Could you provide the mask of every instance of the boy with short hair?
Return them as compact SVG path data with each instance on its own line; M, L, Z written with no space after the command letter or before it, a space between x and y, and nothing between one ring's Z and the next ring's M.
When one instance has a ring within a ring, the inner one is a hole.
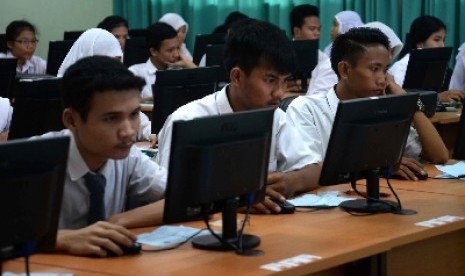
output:
M340 100L344 100L367 97L380 96L387 94L402 94L406 92L387 77L386 73L391 60L389 40L379 29L365 28L353 28L346 33L338 36L334 41L331 52L331 64L339 79L337 84L326 93L315 95L299 97L292 102L286 111L289 121L293 123L303 138L302 142L313 150L319 152L323 159L328 145L337 106ZM406 179L418 180L414 173L418 172L425 175L422 164L418 161L420 157L434 163L445 163L448 158L448 152L441 138L428 118L419 110L413 115L413 123L401 163L400 168L396 173ZM314 143L317 138L318 143Z
M94 255L103 257L111 252L118 255L123 254L122 248L131 246L137 237L124 227L140 227L161 223L161 216L154 215L152 222L140 215L137 208L159 200L163 197L166 184L166 170L152 161L134 146L140 122L140 91L145 83L143 79L134 75L120 62L109 57L93 56L83 58L69 67L63 76L62 85L62 93L64 106L63 119L66 129L59 132L46 133L43 137L70 135L71 140L57 240L57 249L76 255Z
M172 123L176 120L186 120L211 115L217 115L269 107L275 108L269 165L266 194L268 195L263 202L254 206L254 211L263 213L280 212L280 207L273 202L270 197L282 201L297 194L309 191L317 187L320 170L319 161L307 147L302 147L298 134L293 127L286 123L285 113L278 108L281 98L285 91L288 79L295 66L295 56L290 42L279 28L266 22L249 19L233 25L226 39L224 57L225 68L228 70L231 82L220 91L190 103L180 108L170 115L159 134L159 152L157 156L157 160L161 166L168 167L170 154Z

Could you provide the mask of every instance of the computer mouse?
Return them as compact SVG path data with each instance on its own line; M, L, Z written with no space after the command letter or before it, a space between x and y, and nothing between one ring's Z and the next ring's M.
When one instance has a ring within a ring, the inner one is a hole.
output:
M123 255L131 255L138 254L140 253L142 249L142 245L140 243L136 242L134 242L131 246L127 247L128 246L120 246L123 252ZM117 256L116 254L111 251L108 251L108 256Z
M270 198L271 200L281 208L281 212L278 214L291 214L295 212L295 206L289 202L287 201L282 202L276 199L272 198Z
M420 180L426 180L428 177L428 175L425 171L425 174L421 174L420 172L416 171L414 173L416 177Z

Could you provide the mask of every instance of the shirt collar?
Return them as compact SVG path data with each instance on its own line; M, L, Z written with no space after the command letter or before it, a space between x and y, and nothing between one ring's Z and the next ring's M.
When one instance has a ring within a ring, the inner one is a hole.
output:
M17 68L17 72L20 73L27 73L30 68L34 68L34 64L28 59L23 66L21 70L18 65ZM16 58L11 52L7 52L6 57L11 58Z
M220 90L216 96L216 102L219 113L220 114L226 114L233 113L233 111L228 98L227 93L227 88L229 87L229 83L228 85L225 85L221 91Z
M148 73L151 75L155 75L156 71L158 70L149 58L146 63L148 69Z
M340 100L339 99L335 91L334 87L332 87L330 91L326 94L326 96L330 109L334 115L336 113L338 104Z

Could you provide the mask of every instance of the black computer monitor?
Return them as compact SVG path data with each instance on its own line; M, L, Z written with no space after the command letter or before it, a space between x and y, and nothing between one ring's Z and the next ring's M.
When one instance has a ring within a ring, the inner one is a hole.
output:
M250 205L263 199L267 176L269 154L274 110L270 109L257 110L198 118L186 121L177 121L173 123L171 148L164 213L163 219L165 223L173 223L202 218L208 221L208 215L222 211L222 241L217 240L214 236L207 235L198 237L192 241L196 248L219 250L230 250L234 248L227 241L237 245L238 241L238 234L236 226L236 211L239 206ZM244 249L252 248L258 245L261 240L257 237L244 234L242 242Z
M311 73L316 66L318 62L319 40L318 39L314 40L297 40L291 41L296 55L297 61L297 67L292 76L296 79L300 79L302 84L302 92L306 92L308 87L307 82L308 79L311 78Z
M75 41L73 40L66 40L62 41L51 41L49 42L49 46L47 58L47 64L46 73L50 75L56 76L61 65L66 56L73 45Z
M355 180L362 178L366 179L367 198L347 201L340 204L343 209L353 212L375 213L384 212L400 212L397 203L379 200L379 173L386 169L393 169L400 162L407 139L413 116L418 98L417 94L408 94L401 95L392 95L380 97L354 99L339 102L328 145L319 181L319 185L334 185L350 181L355 188Z
M409 93L415 93L418 95L424 106L424 108L423 112L428 118L432 117L436 113L438 105L438 94L436 91L432 91L417 89L407 89L406 91Z
M15 84L16 71L17 63L17 59L15 58L3 58L5 59L0 59L0 97L7 98L12 98Z
M218 82L224 83L228 83L230 81L229 77L229 73L224 66L224 44L209 44L206 48L206 66L217 66L219 67L218 78Z
M84 34L84 30L79 30L75 31L64 31L63 40L69 40L76 41L83 32Z
M0 144L0 219L2 223L0 230L0 262L9 259L21 256L27 256L37 251L49 250L55 247L59 215L61 207L62 198L69 146L69 137L56 137L31 140L22 140L10 141Z
M152 86L153 100L152 122L151 132L157 134L163 126L168 116L178 108L190 102L201 98L214 92L217 84L218 67L200 67L199 68L172 70L157 71L155 84Z
M143 63L147 62L150 55L146 42L146 37L134 37L127 40L125 45L123 63L128 67L135 64Z
M146 36L148 32L147 28L142 28L144 29L130 29L128 30L128 34L130 38L140 37L145 39Z
M217 33L213 34L200 34L196 35L194 46L193 57L193 62L198 65L206 51L206 49L207 45L224 44L225 42L225 34L223 33Z
M462 105L461 117L460 119L460 123L456 140L453 154L453 158L459 160L465 160L465 114L464 109L465 109Z
M6 38L6 34L0 34L0 52L6 53L7 51Z
M50 78L46 79L22 79L18 82L16 92L11 123L8 138L8 140L28 137L42 134L47 132L60 130L64 128L62 120L63 107L61 97L61 78Z
M411 51L403 85L403 89L417 89L430 90L440 92L445 80L447 70L452 51L452 47L441 47L439 48L435 48L415 49Z

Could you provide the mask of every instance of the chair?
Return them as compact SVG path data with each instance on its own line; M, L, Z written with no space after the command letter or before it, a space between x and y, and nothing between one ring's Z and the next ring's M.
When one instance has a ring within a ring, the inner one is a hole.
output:
M47 65L46 72L47 74L56 76L61 65L67 54L71 48L75 41L71 40L65 40L63 41L51 41L49 42L49 46L47 60Z
M163 126L167 117L179 107L197 99L199 99L214 92L216 88L217 81L218 67L199 67L199 68L172 70L156 71L156 83L152 86L153 96L152 125L152 133L158 133Z
M135 37L127 40L124 52L124 56L123 63L128 67L135 64L141 63L145 63L148 59L150 55L149 52L148 47L147 49L146 39L142 37Z
M203 55L206 53L206 49L207 45L212 44L210 45L217 44L224 44L225 40L225 34L219 33L215 33L217 34L200 34L196 36L194 46L193 57L193 61L195 64L199 64L200 60L201 60Z
M65 31L64 33L63 40L72 40L74 41L78 39L80 35L84 32L84 30L81 30L77 31Z
M18 82L16 92L11 124L8 137L9 140L14 139L40 135L47 132L60 130L64 128L62 120L63 107L61 99L61 78L50 78L46 79L23 79Z
M458 132L453 154L453 159L461 160L465 160L465 116L464 107L462 107L461 117L460 120Z
M17 60L16 58L3 58L5 59L0 59L0 97L8 98L12 98L13 97L13 93L15 81L16 74Z
M285 112L286 112L287 108L294 99L298 97L297 95L295 96L290 96L285 98L281 100L279 107L280 108Z

